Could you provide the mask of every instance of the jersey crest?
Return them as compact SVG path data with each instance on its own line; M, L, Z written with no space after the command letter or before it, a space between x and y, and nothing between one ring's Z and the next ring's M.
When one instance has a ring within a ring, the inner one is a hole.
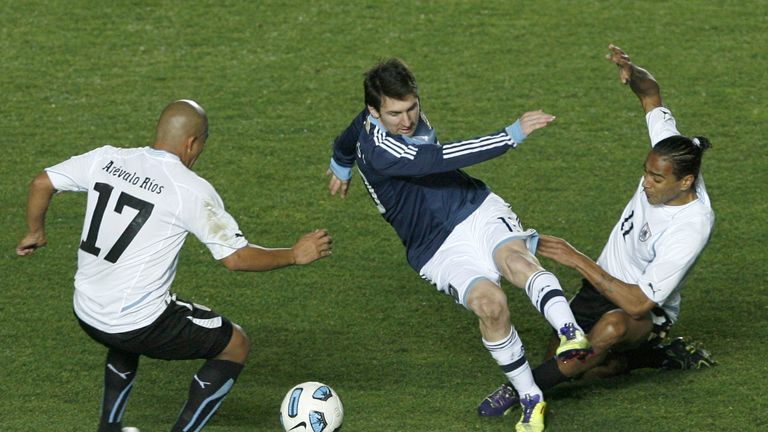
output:
M647 241L652 235L650 228L647 222L643 225L643 226L639 233L639 239L642 243L643 242Z

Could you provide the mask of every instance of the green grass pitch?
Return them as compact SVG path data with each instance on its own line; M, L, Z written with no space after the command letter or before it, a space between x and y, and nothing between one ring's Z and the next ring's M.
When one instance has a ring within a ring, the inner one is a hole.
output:
M327 196L325 173L331 141L362 107L361 73L378 59L398 55L411 65L419 81L423 105L443 142L492 132L515 120L522 112L540 108L559 116L555 123L506 156L468 169L511 203L526 225L564 238L595 258L639 178L648 143L640 105L629 89L619 85L614 66L603 59L608 43L616 43L655 75L683 133L707 135L715 145L704 159L703 171L717 216L715 232L683 290L682 316L672 332L704 341L721 366L698 372L643 372L590 384L570 384L549 392L548 431L753 431L768 429L765 347L768 300L766 266L768 176L765 139L768 7L764 1L482 1L478 0L352 1L15 1L0 1L0 140L5 154L0 159L0 245L0 432L96 430L105 350L82 333L71 312L72 283L83 215L84 195L57 195L48 216L49 246L22 260L13 251L25 231L24 211L28 181L42 168L100 145L133 146L150 145L159 111L173 99L194 98L207 109L211 124L209 144L195 168L215 186L251 242L269 246L289 246L302 232L326 227L334 237L334 256L309 266L259 274L228 274L192 236L183 250L174 290L181 296L213 307L244 327L255 347L237 385L207 429L213 432L276 431L281 398L296 382L325 381L341 394L346 410L345 431L511 431L517 416L493 420L478 419L474 406L504 378L482 345L474 316L437 293L408 267L394 231L379 217L357 177L345 202ZM143 360L124 422L150 432L169 430L185 397L189 379L201 363ZM508 287L512 316L534 366L540 362L549 328L521 291ZM544 260L572 295L579 280L577 273Z

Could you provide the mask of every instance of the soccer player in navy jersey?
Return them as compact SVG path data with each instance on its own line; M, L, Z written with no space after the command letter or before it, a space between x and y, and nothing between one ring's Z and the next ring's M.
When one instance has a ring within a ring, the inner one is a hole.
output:
M580 290L571 302L572 309L579 323L588 334L595 352L583 362L564 363L553 356L533 371L536 383L545 390L577 376L605 377L644 367L687 369L708 367L715 363L706 351L679 338L664 346L659 345L680 313L680 292L686 277L709 240L715 217L700 169L703 154L711 145L703 136L689 137L681 135L671 112L662 102L659 85L649 72L631 63L629 56L618 47L610 44L607 58L618 66L620 81L629 85L640 101L645 114L651 147L646 159L643 176L613 229L600 257L595 262L561 238L541 235L538 251L541 255L580 272L584 279ZM481 416L496 416L517 405L518 393L505 383L481 402L478 411Z
M188 234L194 234L227 269L235 271L265 271L292 265L308 264L331 254L331 238L324 229L305 234L290 248L264 248L248 242L212 185L191 170L208 139L208 118L202 107L192 100L179 100L168 105L163 111L157 124L156 139L152 147L129 148L101 147L44 169L30 184L27 212L27 233L17 246L17 255L27 256L46 245L45 215L54 193L66 191L88 192L82 240L79 247L73 306L80 325L90 337L108 348L98 432L121 432L124 410L136 377L140 356L170 360L206 359L191 381L187 400L171 431L201 430L212 417L237 380L250 351L250 342L241 327L207 307L179 299L171 291L181 249Z
M347 196L352 167L356 164L365 186L382 216L391 224L405 246L408 262L422 277L477 315L483 343L521 397L523 415L516 426L518 430L543 431L545 405L543 394L534 381L520 339L511 323L506 295L500 286L501 275L516 287L524 289L534 305L559 334L561 342L557 350L558 357L565 361L586 356L590 349L588 341L576 323L559 283L553 274L543 269L534 255L538 234L533 230L524 228L508 204L481 181L466 174L461 169L499 156L521 144L532 132L545 127L555 119L552 115L539 111L527 112L512 124L491 134L467 140L440 144L422 109L416 81L408 67L400 59L391 59L376 65L364 75L365 108L334 141L331 165L328 171L330 195Z

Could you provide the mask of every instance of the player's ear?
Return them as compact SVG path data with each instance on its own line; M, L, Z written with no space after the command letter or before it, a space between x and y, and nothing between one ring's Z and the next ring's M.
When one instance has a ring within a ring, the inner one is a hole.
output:
M370 114L371 115L375 118L378 119L380 118L380 114L377 109L370 105L367 105L368 110Z
M183 143L185 153L191 153L194 149L193 147L197 138L196 136L190 136L184 141L184 145Z
M682 180L681 187L682 190L688 190L692 188L695 181L695 177L691 174L687 174L689 175L684 176Z

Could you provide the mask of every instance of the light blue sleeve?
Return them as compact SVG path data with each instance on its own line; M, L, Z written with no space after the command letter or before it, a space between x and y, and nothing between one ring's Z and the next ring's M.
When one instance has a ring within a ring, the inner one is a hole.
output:
M338 178L343 181L349 181L352 175L352 167L346 167L342 166L336 162L332 157L330 163L330 168L334 175Z
M524 133L520 124L520 119L519 119L511 125L505 128L506 133L512 138L515 143L520 144L527 138L526 134Z

